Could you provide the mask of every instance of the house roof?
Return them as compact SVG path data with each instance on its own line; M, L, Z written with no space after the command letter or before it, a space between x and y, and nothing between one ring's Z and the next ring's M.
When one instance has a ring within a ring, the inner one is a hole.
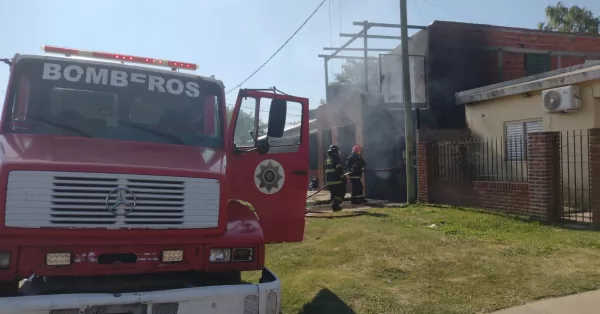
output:
M284 129L284 138L291 136L289 135L295 136L299 135L301 124L298 124ZM313 120L309 120L309 134L317 133L316 124L317 119L311 119ZM257 139L262 139L266 137L266 135L261 136Z
M486 86L456 93L455 96L457 104L471 104L487 100L521 94L533 91L552 88L600 79L600 61L589 62L589 63L542 73L517 79Z
M565 36L566 35L574 37L600 37L600 34L586 33L551 31L519 27L508 26L487 24L473 23L462 22L454 21L436 20L429 25L439 24L442 25L453 24L467 26L471 26L475 28L482 29L492 29L508 31L513 32L518 32L535 33L549 35Z

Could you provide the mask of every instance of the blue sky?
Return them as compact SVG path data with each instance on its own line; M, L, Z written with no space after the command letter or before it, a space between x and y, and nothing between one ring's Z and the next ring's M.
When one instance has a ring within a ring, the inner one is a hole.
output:
M300 25L322 0L176 0L169 3L155 0L136 1L114 0L93 1L85 0L24 0L4 2L0 13L0 58L11 57L16 53L41 53L40 46L44 44L177 60L200 64L200 69L196 72L202 75L213 75L224 81L227 89L236 86L265 61ZM324 75L323 60L316 56L323 53L322 47L339 45L348 39L337 36L340 32L353 33L360 29L351 22L366 20L387 23L399 23L399 0L329 0L316 15L278 55L242 87L255 88L274 86L287 93L309 98L313 109L324 96ZM408 0L408 18L410 24L428 25L435 20L445 20L535 28L538 22L544 20L544 7L556 1L540 0ZM600 16L600 1L593 0L563 1L567 6L576 4L589 8ZM8 75L7 66L0 64L4 69L0 77L0 101L4 98ZM398 46L399 41L389 40L384 41L370 40L369 46L386 48ZM379 34L399 35L399 29L380 29ZM329 64L332 72L338 72L341 60L335 60ZM227 96L229 103L235 100L235 92Z

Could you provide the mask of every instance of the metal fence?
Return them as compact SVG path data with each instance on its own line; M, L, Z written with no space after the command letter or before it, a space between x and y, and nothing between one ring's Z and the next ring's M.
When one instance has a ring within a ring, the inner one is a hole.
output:
M589 139L587 131L579 130L561 131L559 148L560 154L561 190L562 218L566 220L587 223L591 222L592 213L590 207L591 200L590 189L589 160Z
M444 182L469 181L499 181L522 182L527 181L526 140L523 136L505 137L497 137L478 139L470 139L451 142L442 142L434 143L432 149L433 160L431 169L434 180Z

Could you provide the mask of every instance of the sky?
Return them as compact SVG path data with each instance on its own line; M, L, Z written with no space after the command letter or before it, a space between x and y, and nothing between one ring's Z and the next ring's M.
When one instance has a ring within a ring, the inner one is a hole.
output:
M42 53L40 48L42 44L176 60L200 64L196 74L215 77L222 80L228 90L239 84L270 57L306 19L322 0L175 0L168 2L154 0L136 1L114 0L91 1L87 0L24 0L4 2L0 13L0 58L10 58L16 53ZM325 94L323 60L316 55L324 53L322 47L338 47L349 39L339 37L339 33L357 33L361 27L352 25L355 20L398 24L400 17L399 0L328 0L296 36L259 72L244 84L244 88L263 88L274 86L286 93L309 98L311 108L315 108ZM557 3L549 0L408 0L408 24L427 25L436 20L455 21L532 28L545 19L544 10L547 5ZM562 1L566 5L584 6L600 16L600 1L594 0ZM8 66L0 63L0 100L4 99L8 76ZM369 40L369 46L373 48L392 48L399 45L399 40ZM376 29L372 33L399 36L400 29ZM330 77L340 70L342 60L332 60L330 64ZM227 101L233 103L237 95L235 91L227 95ZM361 47L361 41L357 40L351 47ZM346 52L347 55L359 55L361 52Z

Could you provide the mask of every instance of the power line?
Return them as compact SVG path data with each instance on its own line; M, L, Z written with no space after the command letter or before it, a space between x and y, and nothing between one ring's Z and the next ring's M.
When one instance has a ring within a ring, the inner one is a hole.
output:
M327 0L323 0L319 5L301 25L283 44L276 52L270 57L256 70L249 76L244 80L232 89L226 92L225 94L229 94L231 92L235 90L250 79L257 73L267 64L271 61L271 59L277 55L288 43L289 41L295 37L295 36L305 25L323 5Z

